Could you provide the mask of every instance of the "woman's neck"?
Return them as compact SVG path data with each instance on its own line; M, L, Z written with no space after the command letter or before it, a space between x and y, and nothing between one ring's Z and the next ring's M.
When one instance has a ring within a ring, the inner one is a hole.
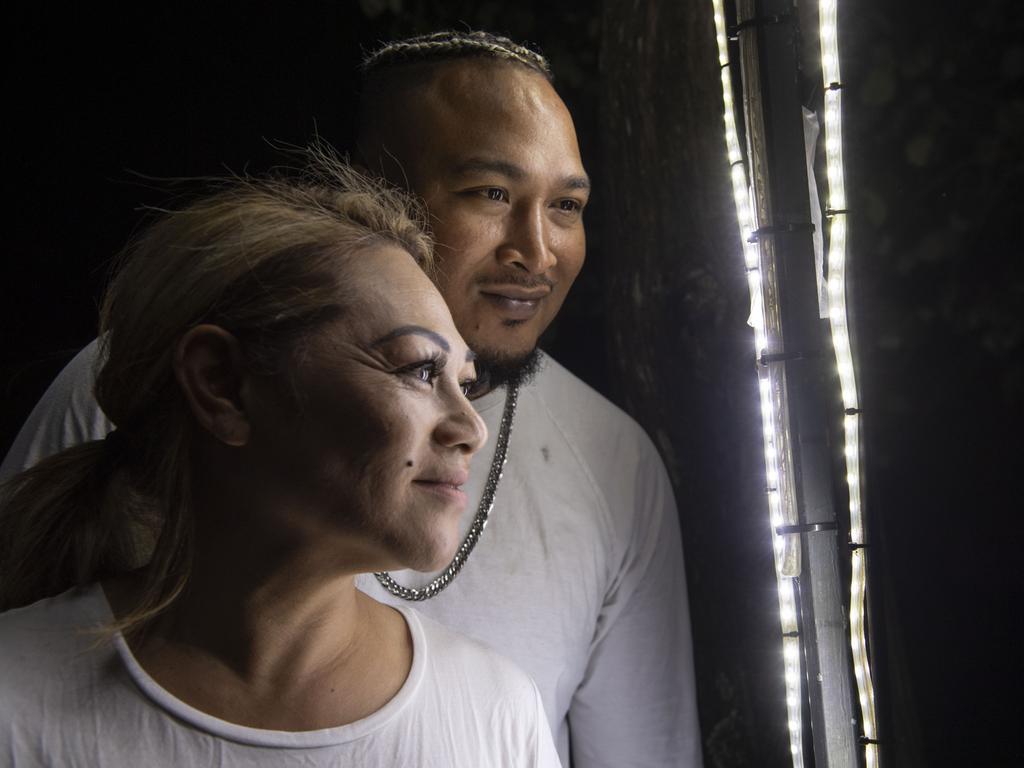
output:
M171 694L200 710L233 723L274 730L309 730L341 725L365 717L383 706L401 687L412 664L411 640L403 618L397 612L370 599L356 589L353 574L345 572L330 553L291 550L277 543L263 545L234 533L230 543L209 535L201 536L187 587L171 607L128 642L143 669ZM116 614L132 605L133 585L123 583L108 590Z

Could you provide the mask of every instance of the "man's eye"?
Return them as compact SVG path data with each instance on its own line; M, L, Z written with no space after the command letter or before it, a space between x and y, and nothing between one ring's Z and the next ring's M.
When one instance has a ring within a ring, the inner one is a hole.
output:
M484 193L489 200L500 202L505 202L508 200L508 196L505 190L501 188L488 188L483 191Z
M557 206L559 210L566 213L573 214L581 212L583 207L579 201L571 198L558 200Z

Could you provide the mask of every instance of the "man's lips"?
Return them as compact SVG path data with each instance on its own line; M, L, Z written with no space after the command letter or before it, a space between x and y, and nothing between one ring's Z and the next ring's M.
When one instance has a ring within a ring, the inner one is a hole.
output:
M538 312L541 303L551 292L551 287L543 287L531 289L515 286L489 286L481 287L481 294L486 301L508 319L519 320L529 320Z
M536 301L542 299L551 293L551 286L538 286L533 288L529 288L512 284L505 285L497 284L486 285L481 288L481 292L487 294L496 296L512 300L525 301Z

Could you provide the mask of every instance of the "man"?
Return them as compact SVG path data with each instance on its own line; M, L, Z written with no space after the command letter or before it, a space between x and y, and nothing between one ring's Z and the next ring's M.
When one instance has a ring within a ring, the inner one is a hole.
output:
M439 574L394 573L363 581L360 587L383 602L418 599L417 609L505 653L536 679L563 762L574 767L701 764L686 591L677 513L664 467L649 439L631 419L535 348L538 338L557 313L584 260L585 240L582 217L589 190L570 114L552 86L546 61L534 52L489 34L450 32L390 43L366 59L358 154L366 167L414 190L427 202L439 257L438 283L461 333L477 353L486 389L474 403L491 432L466 490L481 506L468 510L463 523L465 541L452 564ZM101 436L109 426L89 396L93 354L88 347L59 377L29 419L2 468L8 474L67 444Z

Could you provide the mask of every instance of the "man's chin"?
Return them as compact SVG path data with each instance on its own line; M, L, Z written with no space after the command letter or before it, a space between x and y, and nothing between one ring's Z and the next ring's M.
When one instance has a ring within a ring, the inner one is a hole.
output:
M470 397L478 396L513 382L521 386L530 382L540 369L542 358L539 348L535 347L530 350L519 354L505 350L475 349L476 357L474 362L477 374L477 383Z

